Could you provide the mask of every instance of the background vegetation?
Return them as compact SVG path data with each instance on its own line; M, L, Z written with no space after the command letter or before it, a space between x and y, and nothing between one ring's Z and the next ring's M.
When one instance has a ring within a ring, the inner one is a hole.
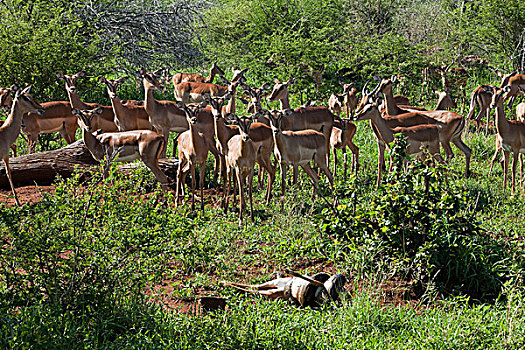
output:
M494 150L494 135L479 134L472 126L463 137L472 150L472 178L463 179L464 160L459 151L446 170L427 163L415 163L409 173L396 171L377 189L375 185L377 151L369 125L360 122L354 142L360 147L360 173L345 182L338 170L336 186L341 205L333 212L321 197L311 203L309 182L302 173L300 183L288 190L283 213L276 198L266 207L262 192L255 192L256 223L238 226L235 213L224 214L211 198L204 213L191 213L186 205L175 209L171 195L163 200L152 174L140 168L125 176L112 168L111 176L104 181L96 169L90 183L80 183L80 176L57 181L55 194L44 194L41 202L16 208L0 203L0 347L5 348L368 348L523 348L525 338L523 296L525 263L523 233L525 221L523 189L513 195L501 189L501 168L488 176L488 160ZM56 72L87 72L79 87L84 99L108 104L105 88L96 82L98 75L132 75L140 67L205 72L214 60L222 67L248 67L249 84L260 85L276 76L280 79L298 78L292 89L292 106L312 98L323 104L332 91L340 91L339 81L355 82L360 88L372 74L400 76L399 90L425 105L433 105L432 96L422 95L422 68L431 65L463 66L469 70L468 91L480 83L499 83L495 71L524 70L525 4L516 0L427 1L419 0L311 1L257 0L229 1L134 1L100 0L88 2L0 0L0 86L35 84L35 95L42 101L67 98L63 84L55 78ZM298 309L283 302L273 302L220 287L219 280L264 282L286 267L310 274L323 270L343 273L350 279L349 294L341 304L315 309ZM228 297L228 311L201 315L172 311L182 305L193 305L192 298L206 293ZM143 92L131 78L121 97L141 99ZM393 164L399 168L401 145ZM320 189L329 199L327 183ZM53 140L44 146L59 147ZM170 88L162 97L170 98Z

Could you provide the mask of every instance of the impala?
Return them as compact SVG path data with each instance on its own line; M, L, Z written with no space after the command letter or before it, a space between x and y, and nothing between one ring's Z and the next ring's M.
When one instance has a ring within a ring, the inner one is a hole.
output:
M266 91L270 88L270 84L265 83L257 88L248 86L247 84L242 84L242 89L243 87L245 93L250 100L250 101L244 100L246 99L240 98L240 99L243 104L247 105L247 113L254 114L258 112L262 109L261 103L261 99ZM267 124L269 126L269 120Z
M84 72L79 72L73 75L63 74L59 72L57 75L58 78L64 80L66 89L70 102L71 108L76 108L82 110L86 110L93 109L97 107L101 107L101 113L94 116L92 123L92 126L94 130L100 129L106 132L117 131L118 129L115 123L115 115L111 106L105 106L95 103L84 103L81 99L76 86L77 79L84 76Z
M151 170L164 191L168 191L168 178L161 170L158 165L158 160L162 151L165 147L163 137L154 131L148 130L137 130L120 132L98 133L93 133L92 121L97 114L103 113L102 107L98 107L92 110L85 110L73 109L73 113L79 117L79 124L82 130L82 136L85 145L94 158L100 161L106 156L118 151L118 156L117 161L123 162L127 162L139 159Z
M510 153L513 152L512 177L512 193L515 191L515 185L516 169L519 153L525 153L525 123L518 121L508 121L505 117L505 115L503 103L505 99L505 95L511 91L512 87L506 86L502 89L495 88L491 103L491 108L495 108L496 122L496 128L498 133L496 139L496 151L491 161L489 173L491 172L494 163L501 149L503 150L504 158L504 172L503 187L506 188L508 169L510 157Z
M321 132L325 136L326 149L328 150L330 146L330 141L335 115L325 107L316 107L297 108L289 113L284 114L280 123L280 128L283 130L297 131L309 129ZM269 98L270 103L279 99L281 111L290 109L288 85L289 86L295 81L294 77L286 82L280 82L276 77L274 80L275 84ZM328 164L329 153L325 153L327 157L326 164Z
M503 78L500 86L500 90L506 86L510 86L510 89L506 93L503 100L509 100L508 107L512 109L514 101L519 94L522 94L525 89L525 74L517 74L517 71L510 74L505 75L498 71L498 75Z
M447 160L451 159L454 155L450 146L450 142L454 143L465 155L466 160L465 175L468 177L470 170L469 166L470 162L471 151L469 147L462 142L461 136L467 121L459 114L449 111L442 110L430 111L420 111L412 112L408 109L401 108L393 103L392 86L392 80L388 79L383 79L379 85L369 94L373 96L380 90L385 97L387 113L385 120L390 128L401 126L405 127L423 124L435 124L440 126L439 131L439 138L447 157Z
M145 92L144 107L149 116L149 119L152 125L158 133L164 136L165 140L165 145L167 145L170 131L173 132L181 133L189 129L188 123L185 112L177 106L177 102L166 100L156 100L153 95L153 90L161 90L162 86L159 80L159 75L162 70L158 70L152 73L147 72L143 68L139 74L142 78ZM216 158L216 170L218 167L218 156L217 151L213 143L214 130L213 117L210 111L202 108L197 115L197 130L203 133L211 151ZM166 148L162 153L161 157L165 157L166 153Z
M20 205L13 183L11 171L9 165L9 148L16 140L19 134L24 114L29 113L37 113L40 115L44 114L43 107L37 103L29 93L32 86L29 86L24 89L16 92L14 100L12 103L11 111L3 125L0 128L0 156L5 163L7 175L15 201L16 205Z
M276 158L280 164L281 174L282 200L281 209L284 209L284 198L286 191L286 175L288 166L292 165L294 169L294 184L297 183L297 170L299 166L306 172L313 182L313 187L312 198L314 200L319 178L310 165L311 160L324 172L328 179L332 190L332 198L336 201L333 183L333 177L329 170L327 161L328 155L328 148L324 134L318 131L310 129L308 130L295 131L283 130L284 116L291 116L294 112L288 108L283 111L263 111L270 119L272 127L274 142L274 153Z
M182 192L187 174L191 171L191 177L192 183L191 187L192 195L192 210L195 210L195 201L196 173L195 169L197 165L200 167L200 178L201 210L204 211L204 200L203 193L206 162L210 148L210 143L204 134L198 131L197 126L197 115L199 110L205 106L203 104L190 108L183 103L179 103L179 108L185 112L189 129L181 134L178 139L178 151L179 165L177 173L176 196L176 201L178 204L179 194L179 189Z
M108 80L104 77L100 77L99 81L105 84L111 101L115 118L115 123L117 124L119 131L138 130L151 130L152 126L149 120L149 116L143 106L132 103L123 104L117 94L118 85L126 81L127 77L122 77L115 80Z
M226 74L214 63L213 63L209 74L207 78L199 74L191 73L178 73L173 76L173 84L175 85L179 84L183 82L195 82L208 83L212 83L216 75L223 76Z
M378 107L376 103L371 103L366 105L356 113L355 121L366 120L370 120L373 126L373 130L375 134L377 141L387 147L394 139L394 133L402 133L407 139L407 153L416 155L420 154L422 146L427 147L430 155L440 162L444 163L440 153L439 129L442 127L439 125L423 124L412 126L391 128L386 121L382 118ZM384 166L384 157L380 157L378 167L378 175L376 183L378 187L381 179L381 173Z
M11 92L15 92L19 89L16 85L12 85L10 88L6 88L0 87L0 108L4 108L9 111L11 109L12 105L12 101ZM13 156L16 157L17 155L17 148L15 144L13 144L15 143L11 144L10 148L13 152ZM5 122L5 120L0 120L0 126L2 126Z
M231 92L233 87L245 80L243 76L247 69L239 70L235 70L232 66L233 77L231 82L224 81L229 85L225 86L210 83L192 82L184 82L174 85L174 92L176 100L187 104L190 100L196 102L200 102L204 101L204 95L208 94L212 97L219 97L224 96L227 92Z
M471 95L470 108L467 120L471 120L471 119L475 112L475 108L479 106L480 110L478 114L474 120L476 121L478 127L482 126L481 125L481 120L484 114L486 117L486 133L488 133L489 124L490 120L490 105L492 97L493 92L496 87L489 85L481 85L474 89Z
M359 161L359 149L352 141L356 131L356 126L349 119L342 119L339 121L335 121L330 139L330 143L334 157L334 165L333 176L335 179L337 164L337 155L336 150L341 148L343 152L344 172L344 182L347 178L347 157L346 148L349 147L353 154L350 172L354 171L357 176Z
M248 193L250 204L250 217L253 222L253 212L252 189L254 171L257 149L255 144L250 138L249 134L250 126L254 120L250 117L238 117L234 114L228 114L227 117L232 118L235 124L238 126L240 134L232 137L228 142L228 151L226 159L228 178L225 194L225 210L228 210L229 193L231 178L233 176L239 191L240 198L239 203L239 220L242 221L243 213L246 207L244 196L244 185L248 184ZM234 192L234 202L235 200L235 190Z

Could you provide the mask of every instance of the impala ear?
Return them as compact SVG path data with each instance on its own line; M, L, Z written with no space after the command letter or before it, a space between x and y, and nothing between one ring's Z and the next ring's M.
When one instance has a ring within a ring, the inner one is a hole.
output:
M65 79L65 78L62 72L57 72L59 73L56 73L57 78L61 79Z
M397 80L397 76L396 75L392 75L390 81L391 79L392 83L396 82Z
M504 87L503 90L505 93L509 92L511 90L511 86L509 85L508 85Z
M102 107L98 107L94 109L93 112L93 113L97 114L101 114L103 112L103 108Z
M283 111L283 115L284 115L288 116L292 114L294 112L290 109L286 109Z
M98 78L99 82L103 83L107 83L107 81L105 77L102 76Z
M86 74L82 71L79 72L75 75L78 77L82 77Z
M15 92L19 90L20 88L15 84L13 84L9 89L11 92Z
M32 87L32 85L30 85L28 86L21 91L21 94L29 94Z
M291 78L287 81L286 85L288 86L292 84L296 81L295 77L292 78Z
M381 77L377 76L379 75L374 74L373 77L374 80L378 82L381 82L382 81Z
M241 102L242 103L245 105L248 105L249 103L250 102L241 97L239 97L239 99Z
M75 115L79 116L81 114L79 109L75 108L72 109L72 114Z
M114 82L119 84L124 82L127 81L128 77L122 77L118 79Z
M262 90L266 90L270 88L270 85L268 83L264 83L260 88Z
M160 69L159 69L153 72L153 76L154 75L157 77L161 75L164 69L162 68Z
M274 83L278 84L282 83L276 78L278 77L274 77L273 79Z

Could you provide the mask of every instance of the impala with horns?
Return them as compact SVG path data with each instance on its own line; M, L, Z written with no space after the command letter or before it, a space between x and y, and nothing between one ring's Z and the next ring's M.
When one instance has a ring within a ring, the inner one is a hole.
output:
M210 83L190 82L184 82L174 85L174 94L176 99L186 104L190 101L197 102L205 101L203 95L208 94L212 97L217 97L224 96L227 92L231 92L232 88L238 84L245 81L244 74L247 70L247 68L240 70L235 70L232 66L233 79L229 82L223 78L223 80L228 86L224 86Z
M225 201L225 209L227 212L228 208L230 185L233 176L234 188L238 186L240 199L239 202L239 219L242 223L243 213L247 207L244 199L244 186L248 184L248 193L250 205L250 217L253 222L253 211L252 190L253 184L254 170L256 155L258 151L257 147L250 137L250 127L253 122L253 118L249 117L239 117L234 114L227 114L226 117L232 120L235 125L239 128L239 134L232 137L228 142L228 150L226 158L227 173L228 181L226 182ZM235 200L235 189L234 191L234 202Z
M439 131L439 138L448 160L455 156L450 146L450 142L454 143L465 155L466 162L465 171L465 176L469 177L470 169L470 161L471 151L469 147L462 141L461 137L466 124L465 119L457 113L443 110L431 111L418 111L414 112L408 109L401 108L393 102L392 87L392 81L396 81L394 77L391 79L382 79L376 88L365 98L363 100L371 98L380 92L384 95L385 99L387 114L385 120L390 128L399 127L415 126L421 124L435 124L440 126Z
M240 98L241 102L247 106L247 113L254 114L258 112L262 109L261 100L265 93L270 87L269 83L265 83L258 88L252 87L246 84L241 84L244 91L245 96L242 96L250 99L249 101L244 98ZM267 124L269 126L269 120Z
M99 81L107 86L107 91L111 101L115 118L115 123L117 124L119 131L140 130L152 130L152 125L149 120L149 116L144 107L144 106L133 103L123 104L118 96L117 91L119 85L127 80L127 77L123 77L113 80L109 80L104 77L100 77Z
M500 151L503 150L504 158L504 172L503 187L506 188L508 169L510 158L510 153L513 152L512 179L512 193L515 189L516 168L519 154L521 153L525 153L525 123L520 121L506 120L503 103L505 99L505 95L513 88L507 85L502 89L495 88L491 103L491 108L495 109L497 134L496 143L496 151L491 161L489 173L492 171L493 165Z
M205 107L205 102L197 106L190 107L179 101L178 107L184 111L190 129L182 133L177 140L178 146L178 157L180 162L177 173L176 196L177 204L179 200L179 193L183 194L183 187L187 174L191 172L192 210L196 210L195 209L196 166L200 166L200 175L199 180L201 200L201 210L204 211L204 193L203 193L206 162L211 144L204 134L198 131L197 124L197 117L199 110Z
M444 162L440 153L440 148L439 131L442 127L441 125L423 124L412 126L392 128L382 117L377 104L373 102L366 105L356 113L354 120L358 121L363 120L370 120L377 141L386 147L394 140L394 134L401 133L407 138L407 150L408 154L420 155L422 151L422 147L428 148L430 155L440 162ZM381 180L381 173L384 166L384 157L380 157L378 164L378 175L376 183L378 187Z
M158 161L162 151L165 147L163 137L154 131L148 130L135 130L131 131L102 133L97 132L93 133L92 121L95 115L102 113L102 108L98 107L92 110L85 110L73 109L73 113L79 117L79 124L82 130L82 135L84 143L89 151L96 160L101 160L116 153L118 154L117 162L127 162L139 159L151 170L164 191L168 191L168 178L161 170L158 165Z
M59 73L56 74L58 78L64 80L66 89L70 102L71 108L75 108L81 110L86 110L93 109L97 107L101 107L101 113L95 116L92 122L92 126L94 130L100 129L106 132L118 131L118 128L115 122L115 117L112 106L104 106L97 103L87 103L83 102L78 92L76 84L78 78L84 77L84 71L71 75Z
M214 79L216 75L223 76L225 75L224 71L218 67L216 63L213 63L209 74L207 78L199 74L193 73L178 73L173 76L173 84L175 85L179 84L183 82L194 82L209 83L213 83Z
M509 100L508 107L512 109L514 101L519 94L523 94L525 90L525 74L517 74L517 71L510 74L504 74L498 71L498 75L502 78L502 83L501 81L500 89L504 88L505 86L509 86L510 88L506 93L503 100Z
M312 200L315 198L319 178L309 164L312 160L327 177L331 187L333 200L336 201L332 175L329 170L327 160L329 151L324 134L318 131L312 129L297 131L283 130L284 117L292 115L294 112L288 108L283 111L274 110L270 111L264 110L260 112L266 114L270 119L273 131L274 145L274 154L280 165L281 172L282 202L281 210L284 208L284 198L286 191L286 177L288 166L292 165L294 169L294 184L297 184L297 171L299 166L306 172L313 182Z
M16 90L14 101L13 99L11 110L5 122L0 128L0 156L5 163L7 175L15 201L16 205L20 205L15 189L9 164L9 150L11 145L15 142L19 135L24 115L28 113L35 113L40 115L44 115L44 107L36 102L30 94L31 85L22 90Z
M166 100L155 100L153 93L154 90L162 90L162 86L159 80L162 69L152 72L146 72L143 68L139 74L142 79L145 93L144 103L144 107L149 116L149 119L152 125L158 133L164 136L165 140L165 145L167 145L169 136L169 132L174 132L181 133L189 129L186 113L177 105L177 102ZM197 115L197 130L205 136L206 142L210 145L210 150L216 158L216 170L218 167L218 154L213 142L214 138L214 130L213 117L210 110L200 109ZM161 157L165 157L167 150L163 150Z

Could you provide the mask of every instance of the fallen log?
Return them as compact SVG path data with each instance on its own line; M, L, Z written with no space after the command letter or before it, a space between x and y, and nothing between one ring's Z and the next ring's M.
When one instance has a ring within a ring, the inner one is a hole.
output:
M98 161L94 159L84 144L82 139L75 142L63 148L56 150L36 153L10 158L9 162L15 186L34 185L47 185L52 184L58 175L65 178L70 177L76 169L83 169L87 170L92 167L99 165ZM178 159L159 159L159 165L162 171L166 173L170 181L174 181L178 163ZM0 188L5 189L10 189L6 173L5 164L0 160Z

